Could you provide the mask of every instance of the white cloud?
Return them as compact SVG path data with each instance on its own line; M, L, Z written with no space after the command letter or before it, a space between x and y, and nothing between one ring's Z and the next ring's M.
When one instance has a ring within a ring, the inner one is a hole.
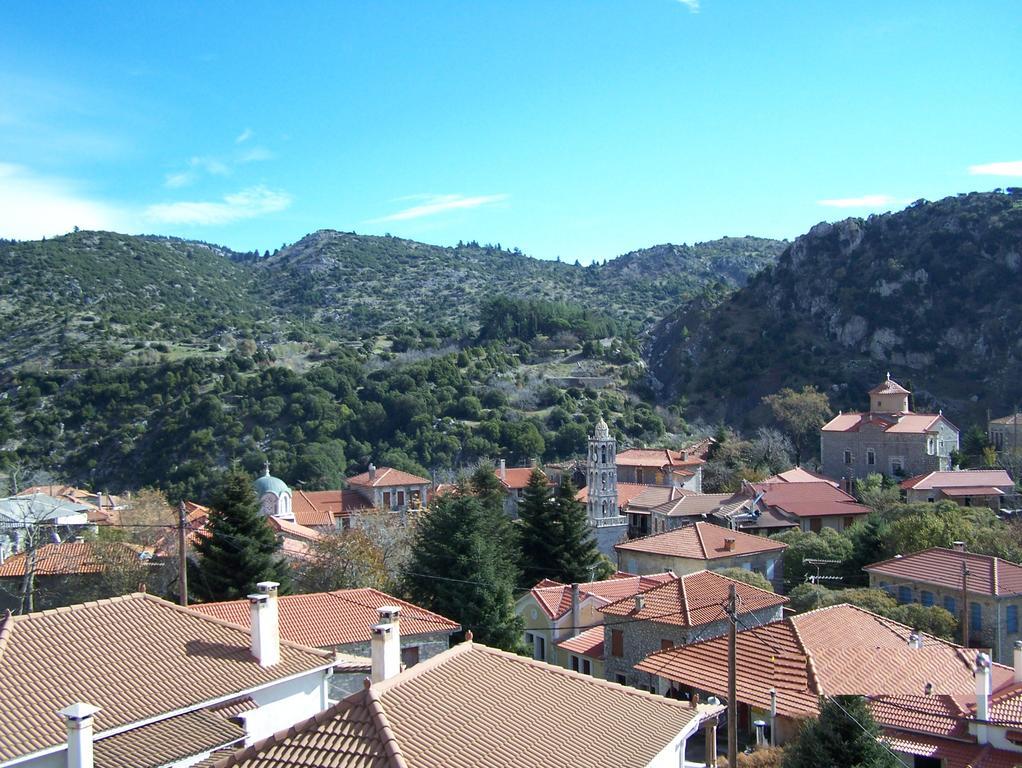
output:
M877 194L873 195L866 195L859 197L818 200L817 204L825 207L846 208L870 208L888 206L894 203L895 199L892 196L884 194Z
M700 0L676 0L681 4L685 6L693 13L698 13L700 10Z
M240 164L263 161L272 159L274 155L271 151L261 146L254 146L239 155L237 161Z
M0 162L0 237L28 240L64 234L77 226L83 229L124 230L127 219L123 211L115 206L87 198L73 182L62 178L42 176L23 166Z
M186 201L156 204L146 207L143 213L144 219L161 224L206 225L220 225L257 217L281 211L289 207L292 201L291 196L285 192L270 189L262 185L244 189L238 192L224 196L221 201Z
M246 141L252 137L254 133L251 128L246 128L236 137L235 142L236 144L240 144Z
M411 196L400 199L424 199L425 202L373 220L369 223L376 223L407 220L436 215L452 210L476 208L507 200L510 195L502 194L471 196L464 196L457 193L447 195Z
M1017 176L1022 176L1022 161L1006 161L975 165L969 166L969 175Z
M194 156L189 161L189 166L192 168L200 169L212 175L226 175L230 173L230 168L229 164L222 160L214 157L204 156Z
M167 174L164 183L165 187L173 189L184 187L189 185L195 181L195 174L189 171L184 171L180 172Z

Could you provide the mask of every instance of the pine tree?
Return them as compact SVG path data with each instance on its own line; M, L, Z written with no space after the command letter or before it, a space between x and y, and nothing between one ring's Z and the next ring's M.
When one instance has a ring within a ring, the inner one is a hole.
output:
M559 541L558 561L555 567L558 576L551 577L567 583L584 582L607 577L613 570L613 566L600 554L584 505L575 498L576 490L570 480L565 478L557 490L553 503L556 522L559 529L558 537Z
M558 579L561 571L562 553L561 527L557 519L557 510L554 504L546 476L539 469L534 469L518 506L520 525L521 570L524 585L532 585L545 578Z
M232 469L225 474L215 493L207 526L209 535L198 539L196 546L199 557L190 585L196 594L207 600L230 600L242 598L256 591L256 583L263 581L275 581L280 583L282 593L289 587L289 572L286 564L278 554L279 546L276 537L259 510L251 479L240 470Z
M822 766L853 766L857 768L895 768L900 764L892 751L877 740L880 730L871 715L862 697L840 696L828 700L820 699L820 716L804 726L796 741L785 749L783 768L818 768Z
M464 488L458 492L438 499L420 519L404 579L405 589L414 602L460 623L464 630L471 630L478 641L507 650L518 651L522 642L522 621L514 612L515 584L503 543L491 535L493 522L483 502Z

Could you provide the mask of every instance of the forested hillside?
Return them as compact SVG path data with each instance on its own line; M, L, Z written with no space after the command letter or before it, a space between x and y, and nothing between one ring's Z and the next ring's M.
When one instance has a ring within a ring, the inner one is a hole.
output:
M984 418L987 409L1005 413L1022 400L1022 307L1015 292L1022 275L1022 189L968 194L933 202L920 201L897 213L819 225L790 244L778 261L721 304L698 303L681 308L657 326L651 350L651 370L663 400L685 399L691 412L741 425L760 423L766 418L760 398L785 386L814 384L828 392L834 408L863 409L866 390L890 371L900 381L914 387L917 407L942 408L963 427Z

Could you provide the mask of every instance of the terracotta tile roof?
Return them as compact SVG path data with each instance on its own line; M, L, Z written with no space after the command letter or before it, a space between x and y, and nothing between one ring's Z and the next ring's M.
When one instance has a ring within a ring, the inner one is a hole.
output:
M682 452L666 449L655 449L633 448L616 453L616 466L646 467L663 469L671 468L697 466L705 463L702 459L694 456L683 455Z
M347 479L347 484L371 487L387 487L411 485L431 485L431 480L389 467L380 467L375 470L375 479L370 480L368 471Z
M902 415L895 424L885 430L889 433L923 433L932 430L940 420L944 419L943 415L935 414L913 414Z
M196 710L98 740L94 744L94 768L160 768L192 756L228 746L242 746L245 735L244 729L229 720L227 715L206 710Z
M768 482L752 484L752 489L758 493L762 493L761 503L797 517L848 516L867 516L871 511L867 506L860 504L851 496L829 482L817 481L815 482Z
M562 649L570 653L574 653L598 660L604 660L604 627L601 625L589 628L583 632L557 644Z
M371 627L379 623L377 608L388 605L401 606L400 632L403 637L436 632L455 632L460 630L460 625L441 616L370 587L326 592L282 596L278 598L280 630L282 637L293 642L316 647L326 647L371 641ZM247 599L223 602L199 604L191 607L195 611L245 627L249 627L250 611Z
M505 488L511 490L523 489L527 487L529 483L534 467L529 467L509 467L504 470L504 477L502 478L499 468L494 470L494 474Z
M600 603L609 603L634 594L640 591L675 578L675 574L669 571L663 573L640 576L619 572L607 580L579 584L579 597L580 601L588 597L596 598ZM550 580L544 580L532 588L531 594L551 619L557 619L568 613L571 608L571 586Z
M271 527L277 532L282 534L286 537L299 539L310 542L322 539L322 535L319 531L297 523L271 516L266 519Z
M950 426L954 428L946 418L939 414L900 414L896 420L879 417L875 414L849 413L837 415L820 429L826 432L858 432L863 424L871 423L880 426L884 432L893 433L908 433L919 434L931 431L939 420L943 420Z
M869 391L869 394L874 395L905 394L912 394L906 389L888 377L886 380Z
M884 729L885 742L895 751L940 760L942 768L1015 768L1022 763L1022 757L1019 753L996 749L988 745L982 746L974 742L969 743L904 732L893 729Z
M694 494L693 492L671 486L637 486L645 489L628 499L627 507L629 512L647 511L673 501L679 500ZM631 484L623 484L630 489L636 487Z
M634 498L655 488L664 491L670 490L665 487L660 487L626 483L616 483L617 499L619 509L623 509L631 503ZM575 498L580 501L585 502L588 500L588 487L583 487L577 493Z
M910 648L907 641L912 629L853 606L843 604L813 611L738 633L738 687L740 700L761 708L769 707L769 689L778 689L778 711L791 717L811 716L817 712L817 695L919 696L930 682L934 695L969 696L974 690L975 652L923 634L923 649ZM637 664L635 668L721 696L727 691L727 638L722 637L657 653ZM994 663L992 673L995 690L1013 678L1012 669Z
M919 490L965 488L981 486L1005 487L1009 489L1014 488L1014 482L1005 470L977 470L937 471L909 478L901 483L900 488L908 490Z
M78 700L101 708L94 721L96 734L169 713L236 696L255 687L287 677L330 667L334 657L325 652L282 641L280 664L262 668L251 655L249 632L147 594L132 595L0 620L0 740L0 762L65 743L65 726L55 712Z
M969 571L966 582L969 592L989 596L1013 595L1022 593L1022 566L988 555L982 555L942 548L932 548L865 566L863 570L871 574L914 581L960 591L962 583L962 564L965 563Z
M653 508L651 512L672 517L682 517L703 516L715 513L734 499L734 494L725 493L719 494L704 494L690 493L676 500L667 502Z
M868 703L872 714L877 723L883 726L899 730L955 738L968 738L968 730L966 720L968 713L951 695L927 695L898 696L882 695L870 699Z
M1008 726L1022 727L1022 683L1016 683L1012 682L994 690L990 698L988 714L989 721ZM969 712L974 714L976 707L974 699L968 704Z
M298 524L308 527L335 527L335 518L343 514L342 491L310 491L296 490L292 497L292 512Z
M787 545L766 538L728 529L706 522L701 521L668 532L656 534L615 545L615 550L641 552L692 559L705 560L756 554L763 552L783 550ZM728 549L725 542L729 539L734 541L733 547Z
M1017 425L1022 423L1022 413L1018 413L997 418L991 420L990 424L1007 425Z
M741 606L740 613L747 613L787 603L788 598L709 571L703 570L683 576L597 609L604 614L679 626L693 627L724 620L726 616L724 609L728 599L731 584L735 585ZM636 598L641 594L643 607L636 611Z
M720 708L697 710L688 704L590 677L554 666L469 642L460 645L345 700L315 718L217 764L218 768L295 768L318 765L347 766L442 766L446 768L473 768L483 766L559 765L632 767L648 765L674 738ZM598 738L592 732L594 723L600 724Z
M821 475L808 471L801 467L794 467L792 469L782 472L764 480L762 483L806 483L825 482L837 487L837 483Z
M36 562L35 571L37 576L54 576L95 574L104 572L110 564L144 564L143 553L152 554L151 550L128 544L118 542L103 544L90 542L67 542L56 544L47 544L39 548L35 554ZM30 553L20 552L10 557L0 565L0 577L24 577Z
M1004 496L1005 492L997 488L987 486L969 487L961 486L963 487L944 488L939 491L944 495L950 497L989 496Z

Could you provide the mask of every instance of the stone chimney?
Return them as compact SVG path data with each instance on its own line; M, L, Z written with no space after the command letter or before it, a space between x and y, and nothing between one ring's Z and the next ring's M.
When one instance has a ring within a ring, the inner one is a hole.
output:
M377 609L380 622L372 627L371 652L371 678L374 683L383 681L397 675L400 671L400 647L399 618L400 608L396 606L382 606Z
M736 539L731 537L726 537L724 540L724 550L730 552L735 550Z
M256 584L260 593L248 595L251 615L251 652L262 667L270 667L280 662L280 642L278 600L277 591L280 584L268 581Z
M634 611L639 612L643 610L645 605L644 595L640 594L636 594L634 597Z
M501 458L499 462L499 476L500 480L506 482L507 476L506 459Z
M368 478L371 483L375 481L376 477L376 466L371 462L368 467Z
M961 552L966 552L966 545L964 541L954 541L952 544L954 551Z
M93 750L93 725L94 715L101 710L94 706L84 703L75 703L57 712L65 719L67 728L67 768L93 768L94 763Z
M979 653L976 658L975 686L976 700L976 713L975 718L977 722L976 732L977 740L980 744L986 744L988 740L987 722L989 718L989 699L991 691L991 659L986 653Z

